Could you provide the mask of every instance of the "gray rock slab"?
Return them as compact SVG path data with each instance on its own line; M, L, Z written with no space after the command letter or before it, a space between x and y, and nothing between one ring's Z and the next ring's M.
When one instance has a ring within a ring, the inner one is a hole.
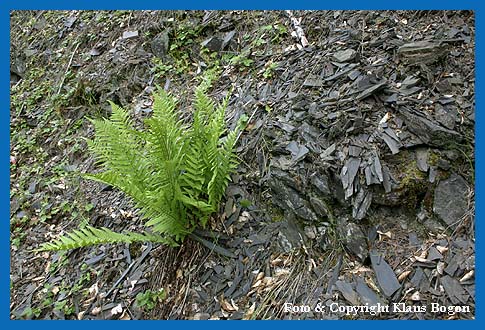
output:
M336 61L341 63L345 62L349 62L352 61L357 58L358 53L355 50L351 49L347 49L345 50L339 51L333 54L332 59Z
M382 290L385 296L390 297L401 287L393 270L390 266L384 259L384 257L375 251L371 251L370 255L372 267L376 275L378 282L379 286Z
M456 174L452 174L449 178L440 182L439 183L435 191L433 206L433 212L448 225L453 226L458 223L468 209L468 186L466 181L460 176Z

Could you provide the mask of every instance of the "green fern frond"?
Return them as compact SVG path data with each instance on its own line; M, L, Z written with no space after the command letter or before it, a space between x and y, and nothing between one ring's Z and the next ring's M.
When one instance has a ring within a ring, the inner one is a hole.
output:
M98 228L88 226L79 230L75 230L51 242L42 244L36 251L47 251L72 249L90 246L98 244L117 243L122 243L145 242L147 241L161 243L171 245L176 245L176 243L161 236L150 233L145 233L141 234L132 232L118 233L104 227Z
M222 197L227 187L230 180L230 175L237 166L238 162L233 152L234 147L238 134L238 130L235 130L229 133L222 145L217 151L211 151L214 155L211 159L211 163L213 174L212 178L208 185L209 204L213 205L215 207Z

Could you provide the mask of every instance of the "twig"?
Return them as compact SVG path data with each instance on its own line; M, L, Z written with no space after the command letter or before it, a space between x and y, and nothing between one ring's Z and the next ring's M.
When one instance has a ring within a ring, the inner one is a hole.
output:
M77 44L71 56L68 64L66 68L66 70L64 74L61 82L57 92L57 95L59 95L63 86L67 72L68 72L73 60L74 55L75 55L78 48L81 42L77 42Z

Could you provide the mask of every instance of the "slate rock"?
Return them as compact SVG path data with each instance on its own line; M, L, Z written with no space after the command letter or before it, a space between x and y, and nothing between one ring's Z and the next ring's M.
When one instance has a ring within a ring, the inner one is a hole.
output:
M382 290L385 296L390 297L401 287L396 276L394 272L387 262L384 260L383 256L376 252L375 250L370 253L371 264L377 278L379 286Z
M431 261L440 260L443 258L442 254L435 248L437 247L430 247L429 251L428 252L427 260Z
M423 270L421 267L417 267L413 276L410 280L410 283L415 287L413 288L417 288L419 287L422 280L423 280L424 274Z
M311 196L310 199L310 203L313 209L319 216L327 218L331 211L329 210L327 206L321 199Z
M303 86L310 87L322 87L324 83L322 79L315 75L308 75L303 84Z
M30 194L34 194L37 190L37 183L36 181L32 181L29 185L28 190Z
M398 48L397 52L400 59L404 62L408 64L431 64L439 60L447 55L447 50L445 46L439 42L425 41L414 42L405 44Z
M286 148L291 154L292 156L291 163L295 164L304 159L309 152L309 149L304 145L300 144L295 141L291 141Z
M224 41L224 40L218 37L214 36L202 41L200 46L208 48L210 51L214 52L218 52L222 50L223 49Z
M136 31L124 31L122 37L124 39L128 39L138 37L139 34L138 31L134 30Z
M379 303L383 304L381 300L375 292L370 289L361 277L357 278L356 290L359 295L360 301L363 305L367 304L370 306L378 305Z
M455 124L457 120L458 116L458 113L452 108L444 107L439 104L436 104L435 109L435 117L438 122L445 127L452 130L455 128Z
M336 281L335 285L340 292L341 292L345 299L353 305L358 305L359 303L358 297L351 284L344 281L340 280Z
M451 167L451 166L450 162L442 158L439 158L437 164L438 168L439 168L446 171L450 169Z
M404 118L407 126L410 131L416 135L425 143L432 146L443 147L447 147L452 142L459 142L462 140L462 136L458 132L441 127L417 112L406 107L402 107L397 109Z
M285 215L285 219L279 223L279 230L277 238L277 243L284 253L290 253L292 250L301 246L301 239L305 235L299 227L294 216L290 213Z
M295 214L299 217L306 220L311 221L315 221L319 218L310 207L308 203L297 191L292 188L285 185L284 183L277 179L272 178L268 183L274 194L273 199L276 205L287 211Z
M467 199L468 191L468 186L466 181L460 176L456 174L452 174L449 178L440 182L435 190L433 205L433 212L448 225L455 226L460 220L468 209L468 203Z
M423 172L427 172L429 167L428 162L428 150L423 148L418 148L416 151L416 160L418 169Z
M336 61L337 62L343 63L344 62L348 62L352 61L358 57L358 53L355 50L351 49L347 49L345 50L339 51L333 54L332 59Z
M387 86L387 82L388 81L384 80L380 82L379 82L366 89L356 96L355 99L358 101L362 100L374 94L383 89Z
M437 168L434 166L430 166L429 169L429 175L428 180L430 183L434 183L438 174Z
M233 30L228 32L227 32L224 37L222 45L222 49L226 48L231 42L236 32L237 31Z
M157 35L151 42L151 49L153 54L157 57L162 59L167 55L169 48L170 41L169 36L169 30L165 30Z
M338 231L340 236L344 243L345 247L362 261L366 259L369 253L368 248L367 237L364 232L359 225L352 222L347 223L343 221L338 224Z
M340 176L342 183L342 185L345 190L345 198L351 197L354 192L354 187L353 183L356 176L358 172L360 166L361 160L360 158L350 157L346 162L341 171Z
M372 202L373 197L373 193L365 188L360 186L358 193L352 198L352 217L357 220L360 220L364 218Z
M311 240L315 239L317 235L317 230L315 226L307 226L304 228L304 232L306 236L307 237Z
M329 182L328 177L324 175L320 175L316 173L315 173L310 177L310 181L313 186L316 187L319 192L325 195L330 195L331 191L329 187Z
M449 297L453 305L466 304L468 300L469 296L462 286L459 281L447 275L446 275L439 279Z

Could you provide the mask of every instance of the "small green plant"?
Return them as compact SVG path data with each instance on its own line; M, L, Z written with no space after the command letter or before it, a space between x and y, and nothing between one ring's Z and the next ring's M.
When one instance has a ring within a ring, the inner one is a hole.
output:
M229 64L239 68L240 71L244 71L244 70L249 68L253 65L254 61L247 56L251 55L249 50L245 50L238 55L234 56L229 59Z
M240 202L241 207L243 208L247 208L251 206L252 204L252 202L250 200L246 199L242 199Z
M164 76L173 71L174 67L172 64L167 64L162 61L164 60L155 57L152 61L153 61L154 64L153 73L154 71L157 79Z
M34 317L38 318L41 314L42 312L40 308L36 308L28 307L19 315L23 318L28 319L30 319Z
M221 199L230 180L230 175L235 169L238 163L234 150L238 135L243 127L240 123L236 129L228 132L225 126L225 114L228 98L221 104L216 105L206 94L214 76L214 72L204 77L203 81L195 91L194 111L191 125L181 120L176 111L176 100L161 89L154 95L153 115L145 121L145 130L137 130L130 119L127 111L112 103L112 114L110 120L103 119L93 120L96 132L95 139L88 143L91 150L97 157L98 163L104 167L104 172L86 175L87 178L108 184L119 189L132 198L144 219L147 229L144 233L130 232L118 233L106 228L95 228L91 226L85 226L63 236L56 240L42 244L38 250L64 250L106 243L128 243L146 241L158 242L174 246L178 244L198 226L205 226L211 214L217 211Z
M165 299L166 295L166 293L163 288L157 291L147 290L145 292L141 292L137 294L136 299L136 305L140 308L144 309L145 311L149 311L153 309L156 305L159 301L160 302Z
M269 62L265 65L265 69L263 73L263 77L266 79L270 79L273 78L274 72L278 67L278 63L270 62Z
M67 300L61 300L63 301L55 302L54 307L54 309L64 313L66 315L70 315L74 313L74 306L70 305Z

